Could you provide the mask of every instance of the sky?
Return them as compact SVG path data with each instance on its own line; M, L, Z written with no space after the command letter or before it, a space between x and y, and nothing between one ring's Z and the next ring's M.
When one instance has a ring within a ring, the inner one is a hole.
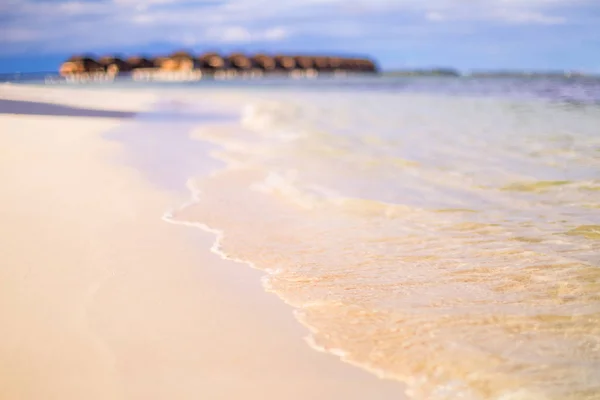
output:
M68 56L79 53L135 55L163 55L178 50L197 52L213 50L224 52L239 51L253 52L324 53L371 56L384 69L450 67L463 71L508 69L527 70L570 70L600 73L600 0L84 0L74 1L52 0L0 0L0 73L15 72L54 71Z

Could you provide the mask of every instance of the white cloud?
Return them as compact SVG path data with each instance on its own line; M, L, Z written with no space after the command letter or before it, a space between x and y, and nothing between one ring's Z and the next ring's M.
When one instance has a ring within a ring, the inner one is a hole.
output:
M515 10L508 12L499 12L497 15L499 18L508 22L516 23L521 24L531 24L554 25L563 24L568 21L563 17L548 15L539 12L523 11Z
M282 27L275 27L265 31L263 35L265 39L277 41L278 40L282 40L289 36L290 31Z
M246 42L251 40L252 36L250 32L246 28L242 27L224 27L220 28L212 28L208 30L207 35L211 39L222 42Z
M485 21L512 24L547 25L561 24L569 22L566 18L560 15L565 8L572 8L578 4L591 3L591 0L473 0L468 3L457 0L435 0L413 5L423 11L425 19L432 22L449 21Z
M204 37L216 42L229 43L245 43L253 41L278 41L287 37L289 33L287 30L281 27L276 27L265 29L259 29L251 30L242 26L237 26L219 27L215 26L206 30Z
M425 14L425 18L430 21L442 21L446 19L446 17L440 12L430 11Z
M571 23L562 11L583 5L593 5L597 0L348 0L156 0L64 1L0 0L0 13L4 17L0 24L0 47L17 49L20 44L27 43L38 46L41 50L70 51L79 47L99 46L106 48L170 40L174 44L237 43L280 41L295 37L317 36L325 38L368 37L373 31L401 36L417 31L422 32L450 29L457 31L471 22L484 21L496 24L513 25L550 25Z

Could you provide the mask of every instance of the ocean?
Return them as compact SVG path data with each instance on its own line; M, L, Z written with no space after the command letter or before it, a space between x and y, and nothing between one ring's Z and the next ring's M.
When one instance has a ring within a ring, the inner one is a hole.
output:
M208 112L222 117L184 123L181 128L192 141L180 158L191 160L178 169L191 193L191 201L166 213L165 220L216 232L215 253L265 271L264 286L292 307L299 321L310 330L309 345L385 378L402 381L413 399L554 399L567 400L600 399L600 80L581 78L348 78L344 79L240 81L145 85L144 89L163 93L159 110L171 112L170 120ZM133 89L134 85L115 83L116 87Z

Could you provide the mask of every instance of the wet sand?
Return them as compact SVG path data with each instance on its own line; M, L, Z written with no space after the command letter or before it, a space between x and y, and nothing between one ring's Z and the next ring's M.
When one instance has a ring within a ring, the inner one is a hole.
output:
M261 273L246 266L221 259L209 250L215 236L196 229L165 223L161 218L165 211L184 200L182 196L159 188L147 179L148 171L141 171L120 161L130 156L120 142L103 138L105 132L116 131L122 122L120 115L56 115L28 110L27 102L50 103L69 108L128 113L140 111L155 99L151 93L124 94L81 92L73 99L73 92L57 89L2 87L0 98L20 101L19 108L0 116L0 255L0 398L5 399L393 399L403 398L401 385L372 375L338 360L335 356L314 351L302 339L308 332L292 316L292 309L275 296L264 291L260 282Z

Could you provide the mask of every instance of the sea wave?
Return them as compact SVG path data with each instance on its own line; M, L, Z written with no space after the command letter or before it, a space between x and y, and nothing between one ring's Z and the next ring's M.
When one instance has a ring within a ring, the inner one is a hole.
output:
M406 382L415 399L598 399L600 391L600 245L597 240L598 217L588 205L600 203L595 189L598 165L589 147L598 143L588 124L599 119L572 109L559 111L550 104L483 103L451 98L394 98L396 104L389 104L390 94L318 94L280 94L249 100L238 124L198 127L193 137L218 145L213 155L225 163L221 171L189 180L194 200L164 217L170 222L197 226L217 234L214 251L223 257L245 263L266 272L265 286L295 308L298 319L310 329L309 344L385 377ZM570 152L560 152L565 139L547 142L546 138L569 136ZM553 165L573 158L577 162Z

